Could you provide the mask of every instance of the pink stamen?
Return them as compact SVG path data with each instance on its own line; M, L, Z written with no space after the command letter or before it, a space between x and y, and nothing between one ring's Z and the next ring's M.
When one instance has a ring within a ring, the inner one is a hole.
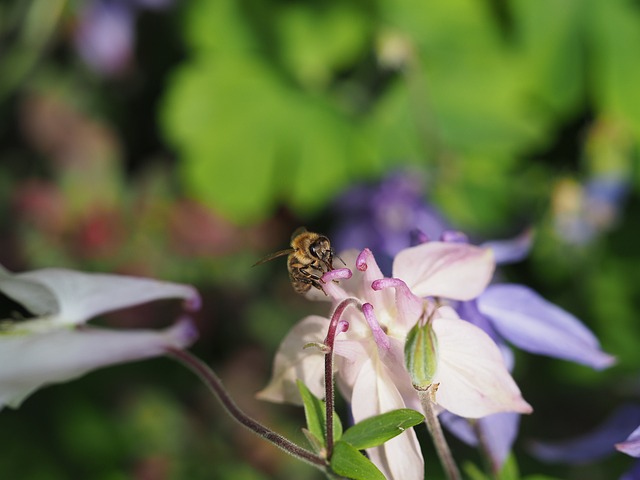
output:
M343 268L341 269L337 269L328 271L322 276L321 281L326 284L331 282L335 280L346 279L351 278L352 274L351 270L347 268Z
M359 271L366 271L368 267L367 262L369 260L374 257L373 256L372 251L367 248L365 248L358 256L356 262L356 267L357 267Z
M404 281L396 278L383 278L374 281L371 286L373 290L379 291L388 288L393 288L407 294L411 294L410 290Z
M388 338L386 334L381 327L373 311L373 307L370 303L366 303L362 305L362 310L366 320L372 332L375 341L379 348L386 351L390 351L390 343Z

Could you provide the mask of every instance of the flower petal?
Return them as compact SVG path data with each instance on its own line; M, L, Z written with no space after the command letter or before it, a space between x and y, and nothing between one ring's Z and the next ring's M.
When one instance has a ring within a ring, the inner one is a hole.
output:
M533 409L522 397L516 384L506 369L499 349L487 334L470 323L462 320L451 318L435 318L433 326L438 342L439 355L437 371L433 383L440 383L436 396L437 403L451 412L467 418L477 418L495 413L511 411L529 414Z
M491 320L492 324L501 336L516 346L526 351L569 360L599 369L606 368L615 362L615 358L601 351L597 338L574 316L544 299L532 290L522 285L510 284L490 285L477 301L479 310Z
M519 235L513 238L505 240L498 240L486 242L481 245L482 247L491 248L494 253L496 264L506 264L518 262L524 259L528 254L531 248L533 241L533 229L528 229Z
M634 430L624 442L616 443L615 447L620 451L634 457L640 457L640 426Z
M48 319L59 324L76 324L83 323L94 316L107 312L165 298L181 298L187 301L187 308L191 310L199 309L201 299L196 289L189 285L158 281L152 279L110 274L86 273L63 269L44 269L14 275L15 282L11 296L25 304L27 308L36 306L41 303L44 297L36 297L36 304L30 299L33 292L33 284L39 285L49 290L57 302L57 311L46 313L52 316ZM29 282L32 286L27 288Z
M479 444L478 435L483 441L482 448L489 455L492 468L495 473L499 472L506 459L517 436L519 424L520 414L509 412L494 414L478 419L474 428L468 419L455 415L450 412L445 411L440 414L439 419L448 431L462 441L473 447Z
M168 347L184 348L192 343L197 335L192 323L185 318L168 329L159 332L146 330L120 331L96 328L62 328L48 332L24 334L13 333L0 335L0 409L4 406L18 407L26 397L42 386L71 380L100 367L156 356L162 355Z
M479 419L478 422L479 435L483 440L483 446L490 458L493 471L497 474L501 469L510 452L519 430L520 417L519 413L507 412L489 415Z
M304 348L309 342L323 342L329 326L329 320L319 316L309 316L294 326L282 342L274 360L272 377L268 385L255 396L260 399L275 402L286 402L301 405L302 401L297 387L296 380L301 380L310 390L313 394L320 398L324 397L324 354L318 349L313 347Z
M365 303L370 303L379 311L388 311L393 308L394 299L392 293L388 291L379 291L372 289L372 284L376 281L382 279L383 275L371 251L366 247L358 256L356 260L356 272L358 272L356 287L353 292L357 298L361 299Z
M492 250L467 244L439 242L430 242L403 250L395 257L393 265L393 277L402 279L416 296L420 297L437 296L458 300L469 300L476 297L485 289L491 278L495 267Z
M352 411L356 423L366 418L398 408L405 408L405 404L392 379L381 362L374 357L369 359L363 364L355 382L351 399ZM368 456L384 474L388 480L424 480L424 462L414 429L409 429L402 434L390 440L379 447L367 449Z
M0 270L0 291L8 297L20 304L33 314L37 316L49 316L57 314L60 310L60 306L58 300L52 291L45 286L31 280L18 278L13 274L2 268Z

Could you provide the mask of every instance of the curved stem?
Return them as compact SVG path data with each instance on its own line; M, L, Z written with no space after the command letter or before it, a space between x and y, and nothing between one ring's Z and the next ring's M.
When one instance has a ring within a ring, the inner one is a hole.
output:
M333 368L333 351L336 335L342 331L338 329L341 317L347 307L354 304L360 306L360 302L354 298L347 298L337 306L332 315L327 335L323 344L329 349L325 355L325 405L326 411L325 415L326 423L326 453L327 459L331 459L333 444L333 423L334 401Z
M419 397L425 417L426 424L435 446L436 450L446 474L449 480L461 480L460 473L456 465L443 433L438 417L434 410L431 398L435 392L431 392L435 385L431 384L426 390L418 390Z
M171 347L167 349L167 354L194 372L210 389L218 399L229 415L242 425L291 455L326 472L327 463L323 458L293 443L279 434L269 429L245 414L235 403L227 392L218 376L201 360L188 352Z

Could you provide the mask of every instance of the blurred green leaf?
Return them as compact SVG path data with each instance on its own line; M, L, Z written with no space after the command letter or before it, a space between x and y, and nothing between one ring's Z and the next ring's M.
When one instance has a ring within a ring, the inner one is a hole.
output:
M529 102L530 114L537 115L552 116L554 122L562 121L569 115L574 113L584 98L586 83L583 74L586 64L583 36L584 32L585 4L582 0L569 0L558 3L552 0L544 0L533 2L525 0L512 0L509 3L513 32L506 33L514 39L513 59L524 71L532 90Z
M631 46L640 44L640 8L637 3L625 0L610 0L606 2L593 0L588 3L588 31L589 45L593 63L593 92L596 104L605 114L623 118L634 130L636 137L640 137L640 92L637 87L640 83L640 67L635 50Z
M283 10L277 21L277 27L284 63L301 84L314 88L327 86L335 71L346 67L360 56L364 55L368 32L368 24L362 14L347 2L325 4L321 7L304 3L293 4Z

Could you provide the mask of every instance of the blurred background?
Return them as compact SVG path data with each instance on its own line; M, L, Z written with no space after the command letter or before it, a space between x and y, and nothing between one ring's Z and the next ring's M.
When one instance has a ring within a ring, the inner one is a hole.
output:
M640 304L640 171L637 160L640 137L640 2L633 0L451 0L447 2L401 0L1 0L0 11L0 264L17 271L51 266L149 276L197 285L205 300L197 321L202 336L192 350L213 366L243 409L281 433L302 442L302 409L258 402L253 395L267 383L274 351L289 328L309 313L327 314L325 305L310 304L291 290L283 259L252 269L251 265L265 254L287 247L291 232L301 225L330 235L338 249L369 246L382 260L407 244L413 228L435 231L443 225L465 231L476 243L534 232L532 250L523 261L500 270L501 278L527 285L584 320L619 363L603 373L563 361L518 353L515 378L536 413L524 419L515 452L523 475L543 473L562 479L614 479L630 468L634 460L619 453L587 465L546 465L532 458L527 447L533 439L560 440L588 433L621 405L640 403L640 325L635 314ZM314 479L320 476L233 424L193 375L165 358L100 370L72 383L44 388L18 409L0 412L0 479ZM95 322L119 328L157 328L172 322L177 309L162 304L135 308ZM459 462L481 463L478 454L453 438L452 447ZM426 440L427 479L444 478Z

